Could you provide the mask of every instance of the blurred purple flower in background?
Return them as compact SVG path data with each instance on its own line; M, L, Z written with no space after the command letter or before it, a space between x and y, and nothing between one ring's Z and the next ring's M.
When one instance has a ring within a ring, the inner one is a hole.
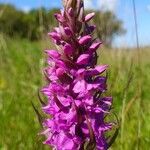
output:
M108 65L97 65L97 55L96 51L102 43L96 39L92 37L95 26L88 25L88 22L94 17L94 13L91 13L85 16L84 15L84 8L82 0L65 0L64 3L64 10L57 14L55 14L55 17L59 23L59 27L54 28L53 32L48 34L53 40L56 45L59 46L60 50L46 50L48 66L44 71L48 84L42 89L42 93L47 96L48 102L46 106L43 106L43 111L50 117L43 122L44 131L42 133L48 138L44 143L49 145L58 150L83 150L86 145L86 149L91 149L104 150L108 149L108 140L105 136L105 132L112 129L113 123L105 122L105 118L109 113L112 103L112 98L103 96L107 89L107 83L106 85L107 78L104 73L108 67Z

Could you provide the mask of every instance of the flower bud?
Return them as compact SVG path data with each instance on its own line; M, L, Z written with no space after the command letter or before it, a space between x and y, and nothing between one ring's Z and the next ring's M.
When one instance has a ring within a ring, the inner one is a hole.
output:
M53 58L57 58L56 59L60 57L61 55L55 50L45 50L45 51L48 55L49 56Z
M87 22L91 20L95 15L95 13L91 13L85 16L85 22Z
M83 45L88 43L92 38L91 36L87 35L82 37L79 39L79 44Z
M62 23L66 20L64 18L60 13L59 15L58 13L54 15L57 20L61 23Z
M65 9L67 9L71 7L74 9L76 8L77 0L63 0L63 4Z
M68 55L71 55L72 54L74 50L72 46L69 44L65 44L64 47L64 53Z
M60 40L61 38L59 34L55 32L48 33L49 37L50 36L55 40Z
M89 48L89 52L93 53L94 52L97 50L102 43L100 42L95 42L97 43L93 43Z
M77 60L77 64L82 65L84 65L88 63L90 56L89 54L84 54L80 55L80 56Z

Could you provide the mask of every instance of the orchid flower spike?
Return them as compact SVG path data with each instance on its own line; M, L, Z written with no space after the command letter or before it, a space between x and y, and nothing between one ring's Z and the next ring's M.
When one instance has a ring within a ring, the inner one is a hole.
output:
M108 149L108 141L105 133L112 129L113 123L104 121L106 117L109 113L111 108L112 102L112 97L105 97L104 94L107 90L107 77L104 75L109 65L97 65L97 50L100 46L101 42L93 37L93 32L95 28L87 23L94 17L94 13L91 13L85 16L84 13L84 6L82 0L63 0L64 8L60 13L55 14L55 18L57 19L59 26L55 28L52 32L48 34L52 39L55 44L59 47L59 50L46 50L48 66L44 70L46 75L47 85L40 90L47 98L47 104L42 107L43 111L49 116L43 123L44 132L42 132L47 138L44 144L47 144L53 147L53 149L60 150L82 150L87 149L91 150L95 149L100 150L104 150Z

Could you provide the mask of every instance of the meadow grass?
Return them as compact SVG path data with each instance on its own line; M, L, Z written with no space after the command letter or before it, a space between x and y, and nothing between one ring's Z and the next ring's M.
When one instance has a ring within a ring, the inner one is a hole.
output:
M0 150L44 150L49 148L43 145L42 142L45 139L37 135L41 130L41 128L31 104L31 100L40 110L40 105L38 101L37 91L44 83L42 72L44 65L45 58L43 50L46 48L54 47L48 42L30 42L27 40L16 39L16 40L6 38L1 35L0 42ZM120 121L120 125L119 134L111 149L114 150L132 150L136 149L145 150L149 150L150 144L150 95L149 91L150 85L150 62L149 58L150 54L150 48L141 49L141 74L137 60L137 51L133 49L131 50L126 49L122 50L118 49L110 50L103 48L99 50L99 64L109 64L110 68L108 72L108 85L109 92L114 97L113 110L117 115ZM139 88L138 83L140 79L140 83L141 95L139 92ZM133 62L131 66L131 61Z

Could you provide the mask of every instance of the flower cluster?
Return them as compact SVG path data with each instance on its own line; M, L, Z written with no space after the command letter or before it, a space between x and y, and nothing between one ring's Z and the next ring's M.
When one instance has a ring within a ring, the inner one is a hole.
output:
M112 124L104 121L106 116L109 112L112 102L112 98L103 96L107 89L107 85L106 84L107 78L104 73L108 67L107 65L97 65L97 50L101 44L101 42L93 38L94 25L89 25L88 22L94 17L94 13L91 13L85 16L84 15L84 9L82 0L64 0L64 10L57 14L55 14L55 17L59 23L59 27L54 28L53 32L48 34L59 48L59 50L46 50L48 66L44 71L48 84L41 91L48 97L48 102L46 106L43 106L43 111L50 116L50 117L43 122L44 131L42 132L48 139L43 143L50 145L55 149L60 150L82 150L86 145L88 150L89 149L105 150L108 148L107 144L107 140L104 133L112 128Z

